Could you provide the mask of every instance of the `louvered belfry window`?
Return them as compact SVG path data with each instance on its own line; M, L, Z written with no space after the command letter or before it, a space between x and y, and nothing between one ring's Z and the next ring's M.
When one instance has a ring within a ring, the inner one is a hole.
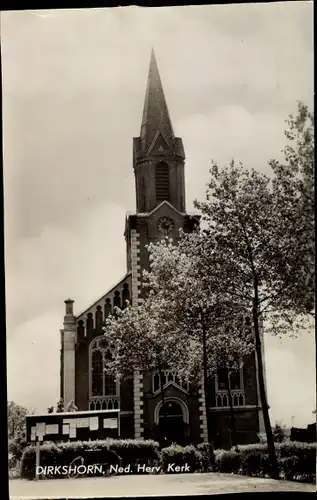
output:
M155 177L156 185L156 202L166 201L170 201L170 193L169 170L169 166L165 163L161 162L156 165Z

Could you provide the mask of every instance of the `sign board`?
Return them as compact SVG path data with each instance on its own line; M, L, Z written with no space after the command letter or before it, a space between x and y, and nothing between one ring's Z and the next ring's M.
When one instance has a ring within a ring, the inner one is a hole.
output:
M104 428L115 429L117 429L118 426L118 422L116 418L105 418L107 419L103 419L103 424Z
M89 427L89 418L77 418L76 420L76 424L77 428L85 428Z
M96 411L81 411L71 412L51 413L36 415L26 415L26 437L28 442L45 441L56 441L81 440L115 438L119 438L120 421L119 423L120 414L120 410L100 410Z
M46 430L45 434L49 435L58 434L59 432L59 425L57 424L46 424Z

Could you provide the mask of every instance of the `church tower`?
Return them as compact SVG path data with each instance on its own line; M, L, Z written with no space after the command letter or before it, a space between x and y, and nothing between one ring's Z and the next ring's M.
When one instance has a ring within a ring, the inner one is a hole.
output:
M175 135L162 84L154 51L152 50L139 137L133 138L133 165L135 177L136 199L136 212L127 216L125 236L127 244L127 270L132 272L132 280L134 272L134 265L138 266L138 275L135 279L134 284L140 287L142 270L148 268L146 245L152 241L157 241L160 237L167 235L177 241L180 227L188 232L199 222L199 216L191 217L186 214L185 199L185 154L182 139ZM138 262L135 261L135 238L137 238L138 248ZM131 301L137 302L136 288Z
M152 51L147 86L140 132L140 136L133 140L133 165L135 174L136 190L136 204L138 213L146 213L150 212L163 201L167 201L181 213L185 213L185 197L184 166L185 156L182 139L175 136L165 97L157 64L153 49Z
M199 223L199 216L189 216L185 209L185 182L184 177L185 155L182 139L175 136L174 130L166 101L155 55L152 50L142 118L139 137L133 138L133 166L135 175L136 197L136 212L127 216L125 234L127 249L127 272L131 274L131 285L132 305L137 305L142 295L142 271L150 269L147 246L151 242L156 242L164 236L171 238L176 242L179 236L179 230L190 231ZM150 437L153 430L158 424L154 416L154 408L158 403L157 399L159 390L153 386L152 376L136 373L133 383L134 405L134 434L136 438ZM204 415L197 428L197 439L206 439L206 419ZM176 391L183 394L184 388L177 387ZM174 384L169 380L168 384ZM183 409L184 415L187 409Z

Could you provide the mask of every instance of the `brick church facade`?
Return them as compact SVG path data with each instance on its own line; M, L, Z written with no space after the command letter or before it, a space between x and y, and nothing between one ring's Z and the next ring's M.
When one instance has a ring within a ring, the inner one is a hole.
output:
M104 370L107 347L102 329L104 320L116 306L122 307L127 300L136 305L142 294L141 283L142 270L150 268L146 246L149 242L156 241L165 233L176 240L180 227L189 232L199 220L199 215L187 215L185 204L185 155L182 139L175 136L164 94L155 56L152 52L140 133L139 137L133 139L133 162L136 190L136 212L127 214L125 229L127 264L127 273L115 286L78 316L74 315L72 299L65 300L66 309L61 337L61 395L66 406L72 399L80 410L120 409L120 437L125 438L158 439L162 410L158 374L136 374L134 378L123 381L120 386ZM226 447L230 445L230 412L227 393L220 374L211 381L208 388L210 403L207 409L204 400L202 386L194 389L181 383L173 369L165 372L165 393L170 441L196 444L207 440L207 417L210 423L212 438L216 447ZM252 355L247 358L239 372L232 380L232 394L236 418L237 437L240 443L255 442L263 426L259 397L256 358Z

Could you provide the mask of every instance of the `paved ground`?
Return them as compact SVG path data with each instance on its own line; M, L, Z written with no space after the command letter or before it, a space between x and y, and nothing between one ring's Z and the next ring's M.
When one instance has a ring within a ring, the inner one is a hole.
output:
M24 498L33 499L90 497L108 497L166 495L195 495L244 492L295 491L311 492L316 491L315 485L284 481L280 481L227 474L211 473L199 474L139 475L128 475L103 478L54 479L50 480L31 481L15 479L9 481L10 499L19 500Z

